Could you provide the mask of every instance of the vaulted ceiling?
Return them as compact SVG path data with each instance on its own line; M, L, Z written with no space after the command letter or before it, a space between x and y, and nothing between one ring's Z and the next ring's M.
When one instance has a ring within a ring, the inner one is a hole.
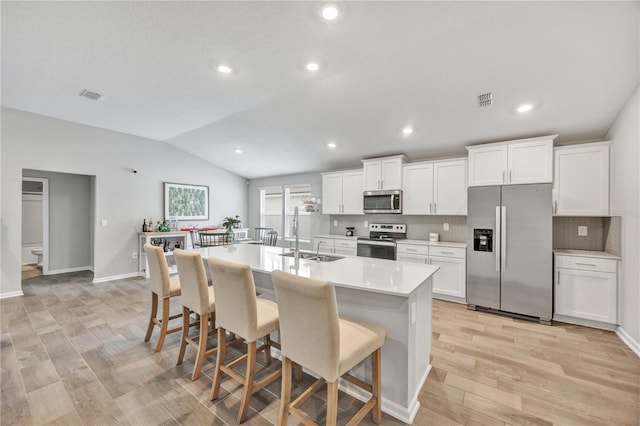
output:
M561 142L601 139L639 83L639 2L335 2L340 14L333 22L321 18L321 2L2 2L2 106L163 141L248 178L312 171L324 171L359 165L362 158L405 152L412 159L465 155L464 145L557 133ZM479 109L475 97L488 91L493 94L493 106ZM104 95L98 102L78 95L84 89ZM224 75L215 69L220 63L231 65L233 72ZM528 114L515 111L524 102L534 107ZM311 73L305 67L311 60L319 64L319 70ZM413 134L403 137L402 127L412 125Z

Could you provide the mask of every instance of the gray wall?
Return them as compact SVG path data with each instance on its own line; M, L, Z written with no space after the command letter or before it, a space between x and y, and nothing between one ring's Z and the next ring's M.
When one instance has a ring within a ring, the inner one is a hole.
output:
M92 181L91 176L62 173L56 173L25 169L22 177L28 177L47 178L49 183L49 271L53 273L59 270L82 267L93 267L91 254L93 250L91 235L93 231L92 200Z
M248 214L247 219L243 218L243 226L253 228L259 226L260 208L260 189L266 187L284 185L311 184L311 194L319 199L322 195L322 177L320 173L306 173L304 174L287 175L258 179L254 179L249 182L248 189ZM311 236L329 232L329 216L318 213L312 213L311 222ZM301 248L306 249L310 249L311 244L305 244L301 243ZM279 240L278 245L289 245Z
M137 233L141 228L142 219L150 217L157 219L163 216L163 181L206 185L210 186L210 220L199 224L220 224L225 216L237 214L246 218L247 206L247 186L244 178L209 163L165 143L6 108L1 108L1 153L1 254L0 293L5 294L20 290L21 212L21 189L22 169L30 169L95 176L95 200L94 271L96 279L131 274L137 272L137 260L132 258L132 252L137 251ZM108 227L100 227L101 218L108 220ZM130 168L137 168L138 174L132 174Z
M621 216L621 241L622 249L621 276L620 280L621 286L621 322L620 327L635 343L640 351L640 280L640 175L638 166L640 161L640 95L638 87L608 132L607 139L613 141L612 152L612 215Z

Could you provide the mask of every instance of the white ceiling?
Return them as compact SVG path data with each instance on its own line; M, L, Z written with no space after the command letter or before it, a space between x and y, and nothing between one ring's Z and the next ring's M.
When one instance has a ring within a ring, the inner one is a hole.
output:
M2 1L2 106L164 141L247 178L313 171L324 171L359 165L362 158L405 152L412 160L465 154L464 145L557 133L559 142L601 139L639 83L639 2L336 2L342 14L336 23L320 18L321 2L11 2ZM476 95L493 91L494 107L477 109ZM77 96L84 88L105 95L98 103ZM534 103L535 109L526 115L515 112L515 107L525 101ZM227 76L214 69L220 62L230 63L237 71ZM305 70L306 62L316 59L322 68L314 74ZM404 139L400 132L405 123L414 125L414 134ZM332 139L339 147L331 152L325 144ZM246 151L241 155L233 153L234 147Z

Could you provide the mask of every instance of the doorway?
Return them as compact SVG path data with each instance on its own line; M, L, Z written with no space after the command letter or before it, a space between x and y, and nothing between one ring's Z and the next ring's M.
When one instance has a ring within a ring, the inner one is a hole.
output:
M33 276L39 273L45 275L49 274L49 232L48 228L49 220L49 181L45 178L23 177L22 182L22 240L21 263L28 274Z

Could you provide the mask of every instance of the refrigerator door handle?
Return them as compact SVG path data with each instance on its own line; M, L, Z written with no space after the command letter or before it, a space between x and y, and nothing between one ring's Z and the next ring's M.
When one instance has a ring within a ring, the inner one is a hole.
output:
M506 206L501 206L501 239L500 243L501 247L500 253L501 261L501 271L504 272L506 271L506 244L507 240L506 223Z
M500 212L501 214L500 206L496 206L495 211L495 242L494 246L495 250L495 265L496 271L501 271L501 243L500 245L501 238L501 234L500 225L501 227Z

